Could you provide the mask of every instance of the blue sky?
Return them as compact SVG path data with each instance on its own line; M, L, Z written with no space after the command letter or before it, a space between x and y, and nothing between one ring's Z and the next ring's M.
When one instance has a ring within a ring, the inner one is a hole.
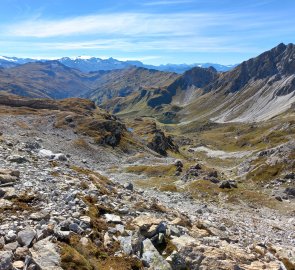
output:
M55 58L65 56L92 56L104 58L112 57L124 60L128 59L133 60L137 59L150 64L211 62L225 64L233 64L243 61L275 46L281 42L288 43L295 43L295 0L140 0L15 0L0 0L0 55L24 57L45 58Z

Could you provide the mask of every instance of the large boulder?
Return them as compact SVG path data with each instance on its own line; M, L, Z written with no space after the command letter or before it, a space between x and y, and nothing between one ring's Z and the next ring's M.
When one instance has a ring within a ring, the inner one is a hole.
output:
M62 270L62 269L60 265L60 257L57 246L54 243L50 242L49 238L46 238L34 244L30 251L31 252L33 261L43 270Z
M145 266L149 268L147 269L160 270L168 270L172 269L168 262L164 260L164 259L159 253L152 243L150 239L145 239L142 243L143 247L142 258L142 260Z

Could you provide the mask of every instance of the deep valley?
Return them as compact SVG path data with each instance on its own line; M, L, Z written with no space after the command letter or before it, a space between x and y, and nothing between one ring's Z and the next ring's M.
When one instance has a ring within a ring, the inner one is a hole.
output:
M34 62L0 69L0 270L59 270L137 269L248 270L295 270L295 44L280 45L227 71L218 71L213 67L194 67L182 74L132 66L114 70L104 70L87 72L69 67L57 61Z

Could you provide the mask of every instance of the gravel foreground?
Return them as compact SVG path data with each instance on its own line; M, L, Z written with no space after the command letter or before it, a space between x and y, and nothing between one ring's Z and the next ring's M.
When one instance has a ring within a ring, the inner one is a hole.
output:
M131 156L137 153L122 153L114 148L95 145L88 136L82 138L88 142L89 148L81 149L74 143L82 137L70 129L55 129L53 124L56 120L54 114L49 114L41 118L36 115L5 115L0 117L1 142L0 149L0 270L21 269L31 270L38 269L159 269L243 269L247 270L262 269L288 270L295 269L295 220L294 213L284 213L264 207L257 209L241 205L218 205L196 201L184 193L162 192L152 189L142 190L133 185L133 180L137 177L129 174L106 174L110 167L128 165ZM174 163L173 159L160 158L146 152L144 157L136 161L143 164L155 162ZM74 263L69 258L67 252L73 252L79 259ZM92 255L84 250L95 250Z

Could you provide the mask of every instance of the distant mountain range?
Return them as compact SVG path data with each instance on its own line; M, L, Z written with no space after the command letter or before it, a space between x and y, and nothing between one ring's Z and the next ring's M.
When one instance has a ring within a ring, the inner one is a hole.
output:
M55 59L66 66L77 69L83 72L91 72L103 70L113 70L122 69L130 67L141 67L149 69L153 69L161 71L172 72L176 73L181 74L190 69L196 66L206 68L212 66L218 71L224 72L229 70L235 67L237 65L223 65L212 63L208 63L184 64L169 64L156 66L154 65L146 65L139 61L122 61L112 58L107 59L103 59L92 57L85 57L82 56L74 58L66 57ZM0 68L9 68L28 63L33 62L44 62L49 60L43 59L39 60L27 58L8 57L4 56L0 56Z
M2 57L1 62L7 64L6 68L0 68L0 91L27 97L60 99L70 97L81 97L91 99L104 108L122 116L127 115L135 117L140 116L152 116L165 123L191 123L195 121L234 122L252 122L266 120L284 112L295 108L295 44L282 44L254 58L245 61L229 71L225 72L220 72L212 66L205 68L197 66L190 69L181 74L142 67L137 67L129 62L118 62L114 59L102 60L101 65L105 70L86 72L79 70L76 66L69 67L70 63L85 64L87 59L81 58L74 60L67 58L51 61L44 61L24 63L27 59L8 58ZM112 70L107 70L109 63L119 68ZM87 60L98 64L98 61L91 58Z

